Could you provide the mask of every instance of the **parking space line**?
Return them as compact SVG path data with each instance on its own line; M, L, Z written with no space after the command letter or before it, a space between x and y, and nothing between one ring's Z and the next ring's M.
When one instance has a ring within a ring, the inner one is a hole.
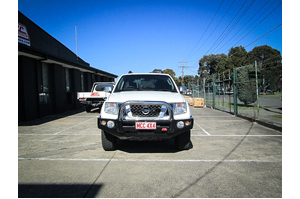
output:
M215 118L222 118L231 117L231 118L235 116L216 116L210 115L212 116L206 115L193 115L193 117L197 117L206 118L212 118L210 117Z
M69 118L97 118L100 116L66 116Z
M202 131L208 135L211 135L203 128L194 120L194 122Z
M216 137L282 137L282 135L211 135L209 136ZM191 135L194 137L206 136L208 135Z
M93 119L95 119L95 117L92 118L87 120L83 122L77 124L73 126L58 132L57 132L52 135L55 135L60 134L60 133L75 127L87 122Z
M64 136L74 136L72 135L79 136L92 136L90 135L95 136L100 136L100 132L99 134L18 134L18 136L57 136L55 135Z
M180 159L176 160L166 159L85 159L77 158L79 159L60 158L18 158L18 160L30 160L49 161L74 161L93 162L105 162L109 161L114 162L229 162L227 163L234 162L232 163L239 162L281 162L281 160L257 160L253 159L247 160L215 160L195 159Z

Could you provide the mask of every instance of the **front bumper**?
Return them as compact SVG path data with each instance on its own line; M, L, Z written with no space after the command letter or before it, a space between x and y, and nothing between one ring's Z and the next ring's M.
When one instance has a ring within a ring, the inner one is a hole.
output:
M193 117L183 120L139 120L123 121L107 119L99 117L98 120L98 128L120 139L139 140L155 140L168 139L176 136L193 128L193 121L194 121ZM137 122L156 122L156 129L150 130L140 130L136 129L135 124ZM177 125L178 122L183 122L184 126L182 128L178 128ZM114 122L114 127L108 127L108 123Z
M78 102L85 106L88 105L93 107L97 107L103 104L104 103L104 99L100 98L98 99L91 99L81 100Z
M120 139L139 140L155 140L168 139L176 136L189 130L193 128L193 122L194 120L192 116L187 116L187 118L175 120L173 115L172 106L168 103L159 101L153 102L127 101L120 105L118 117L117 119L110 119L100 116L98 119L98 128ZM155 122L157 128L149 130L141 129L136 129L136 122ZM152 112L150 114L149 112L143 116L139 115L141 110L144 110L140 107L146 107L153 110L160 110L151 116ZM177 125L179 121L182 125ZM157 106L160 106L160 109L157 109Z

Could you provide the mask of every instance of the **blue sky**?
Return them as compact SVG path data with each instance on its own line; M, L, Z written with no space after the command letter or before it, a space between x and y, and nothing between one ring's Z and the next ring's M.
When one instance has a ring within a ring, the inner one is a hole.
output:
M87 1L71 0L18 0L18 9L30 19L76 54L75 25L77 23L78 47L78 56L87 62L93 67L115 74L119 76L129 71L138 72L150 72L156 69L173 69L177 77L181 76L180 61L186 61L185 65L191 67L185 69L185 75L197 75L198 61L205 55L211 54L228 53L229 48L242 45L249 53L255 46L268 45L282 52L282 25L282 7L281 0L216 0L212 1L206 0L94 0ZM263 37L262 36L272 30L274 30Z

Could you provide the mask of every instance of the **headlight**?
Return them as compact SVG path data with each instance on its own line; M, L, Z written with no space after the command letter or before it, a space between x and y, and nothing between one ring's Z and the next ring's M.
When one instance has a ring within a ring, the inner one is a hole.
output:
M175 104L174 105L174 109L173 107L174 111L174 115L176 115L183 114L187 112L187 104L185 103L177 103Z
M105 102L104 112L109 114L118 115L118 104L116 103L111 103L107 102L106 104Z
M107 124L108 129L109 128L113 128L115 125L116 124L112 121L108 121Z
M184 122L183 121L179 121L177 124L177 128L182 129L184 126Z

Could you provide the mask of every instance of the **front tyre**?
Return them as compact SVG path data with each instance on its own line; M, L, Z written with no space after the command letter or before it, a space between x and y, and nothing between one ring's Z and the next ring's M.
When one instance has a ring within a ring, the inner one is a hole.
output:
M106 132L102 130L101 133L102 142L102 146L105 151L114 151L116 148L116 137L113 136Z
M190 147L190 131L191 130L187 131L175 137L175 141L176 147L178 150L188 150Z
M92 109L91 105L86 105L84 106L87 113L90 113L91 111L91 107Z

